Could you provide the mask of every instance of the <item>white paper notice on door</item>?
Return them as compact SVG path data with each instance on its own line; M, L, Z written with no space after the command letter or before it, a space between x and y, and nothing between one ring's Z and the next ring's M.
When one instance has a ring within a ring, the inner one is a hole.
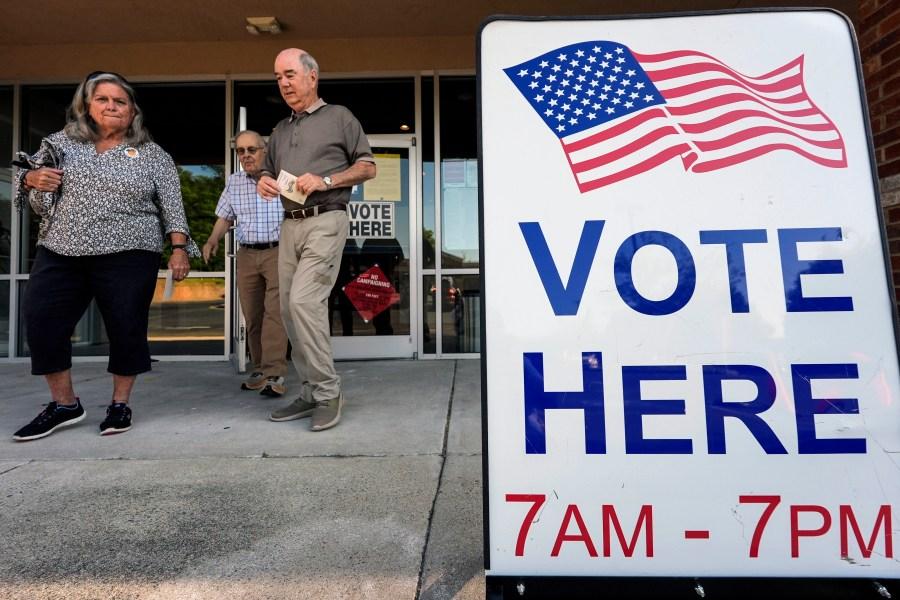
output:
M375 178L366 182L363 187L364 201L368 202L385 201L400 202L402 198L402 190L401 175L402 167L400 154L374 154L376 164L377 174Z
M282 196L290 200L299 204L304 204L307 198L307 194L303 194L296 186L297 177L294 175L284 170L281 170L278 176L277 181Z

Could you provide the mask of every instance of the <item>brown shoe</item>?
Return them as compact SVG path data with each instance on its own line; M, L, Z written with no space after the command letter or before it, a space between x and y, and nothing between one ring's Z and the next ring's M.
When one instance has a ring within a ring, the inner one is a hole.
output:
M271 376L266 379L264 387L260 391L260 395L271 397L280 397L286 392L284 377L278 376Z
M253 372L241 383L241 390L258 390L264 387L266 383L266 376L261 372Z
M340 420L343 401L342 392L338 398L323 402L319 402L313 412L310 429L313 431L320 431L328 429L337 425Z

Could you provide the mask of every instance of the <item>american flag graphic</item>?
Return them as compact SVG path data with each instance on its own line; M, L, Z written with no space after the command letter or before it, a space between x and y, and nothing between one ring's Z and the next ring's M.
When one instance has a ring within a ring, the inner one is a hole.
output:
M761 76L745 76L712 56L691 49L654 54L638 54L618 42L594 41L567 45L503 70L536 112L560 140L581 193L636 176L674 158L680 158L686 171L708 172L738 164L777 150L788 150L826 167L839 168L848 166L842 136L831 120L812 102L804 87L802 56Z

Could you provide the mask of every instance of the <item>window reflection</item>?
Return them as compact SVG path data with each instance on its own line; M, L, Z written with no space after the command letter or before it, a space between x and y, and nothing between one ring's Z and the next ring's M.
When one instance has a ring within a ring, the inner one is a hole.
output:
M434 162L424 162L423 167L423 217L422 236L423 268L430 269L435 268L436 255L435 250L436 245L435 226L435 202L434 198L435 174L435 167Z
M476 159L451 159L442 161L442 269L477 266L479 258L478 229L478 179Z
M480 279L478 275L444 275L441 279L440 290L431 288L431 295L441 293L442 353L480 353L480 319L481 312L480 289Z
M351 110L367 134L415 133L414 82L413 78L377 78L364 80L350 79L323 79L319 81L319 95L326 103L344 105ZM279 121L290 115L290 109L286 107L274 80L265 81L236 82L234 86L234 118L237 123L240 108L246 108L247 127L267 137ZM408 129L400 129L405 124Z
M11 200L12 190L12 169L8 168L0 168L0 273L5 274L10 273L11 239L11 234L12 204Z
M12 169L7 167L4 160L0 165L0 274L10 274L10 253L11 231L10 227L12 214L11 200L12 188ZM0 146L7 155L11 155L13 143L12 124L13 92L11 87L0 87ZM7 289L7 305L8 303L8 287ZM3 340L4 345L7 340Z
M165 278L158 279L149 315L148 338L152 354L167 355L196 354L223 354L225 306L225 280L218 277L191 277L182 281L169 284Z
M22 125L21 132L20 149L30 153L37 150L43 138L61 129L65 124L65 113L77 86L70 85L36 86L23 86L21 93L22 102L21 113ZM29 273L35 258L38 230L40 219L26 206L22 213L19 242L19 273Z
M427 275L423 277L423 284L422 288L425 292L422 294L423 304L423 354L436 354L436 348L437 327L436 310L436 296L435 277L431 275Z
M9 357L9 327L10 323L9 314L9 303L10 281L0 281L0 357Z
M422 264L425 269L435 269L436 254L435 249L436 238L435 233L436 224L435 211L434 114L434 77L423 77L421 84L421 108L422 130L421 135L422 141L421 148L423 173L422 190Z
M178 169L184 207L193 239L201 246L208 239L216 220L215 209L225 184L225 169L223 164L202 164L198 165L180 165ZM200 258L191 259L191 268L193 272L202 271L216 271L220 272L225 270L225 252L221 250L210 258L208 265ZM167 246L164 251L160 268L166 269L171 250Z
M224 187L223 140L222 124L225 120L225 84L220 82L191 82L182 84L144 83L135 85L138 102L145 114L145 122L155 141L172 156L179 169L184 206L192 236L200 246L207 239L215 221L215 206ZM191 271L224 271L224 252L220 251L208 266L199 257L191 260ZM172 111L171 106L202 107L202 110ZM165 270L169 257L169 248L165 248L160 267Z
M441 269L477 267L479 261L478 226L478 192L476 108L475 79L471 77L441 77L440 81L440 93L441 213Z

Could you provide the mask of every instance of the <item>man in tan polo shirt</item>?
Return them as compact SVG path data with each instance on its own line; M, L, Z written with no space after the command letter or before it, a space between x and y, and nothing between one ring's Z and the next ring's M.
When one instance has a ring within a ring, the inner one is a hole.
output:
M325 103L318 95L319 68L314 58L302 49L290 48L279 53L275 61L275 76L283 99L292 110L291 116L279 122L269 139L268 150L257 187L259 194L268 199L278 198L282 191L276 180L284 172L297 177L293 187L307 197L301 205L281 195L284 213L278 259L282 318L292 345L292 358L304 388L301 396L285 407L276 410L269 416L272 421L285 421L312 416L310 430L319 431L335 426L340 420L344 401L339 378L335 370L329 330L328 298L337 278L349 223L346 209L352 186L376 177L375 163L366 137L357 119L344 107Z

